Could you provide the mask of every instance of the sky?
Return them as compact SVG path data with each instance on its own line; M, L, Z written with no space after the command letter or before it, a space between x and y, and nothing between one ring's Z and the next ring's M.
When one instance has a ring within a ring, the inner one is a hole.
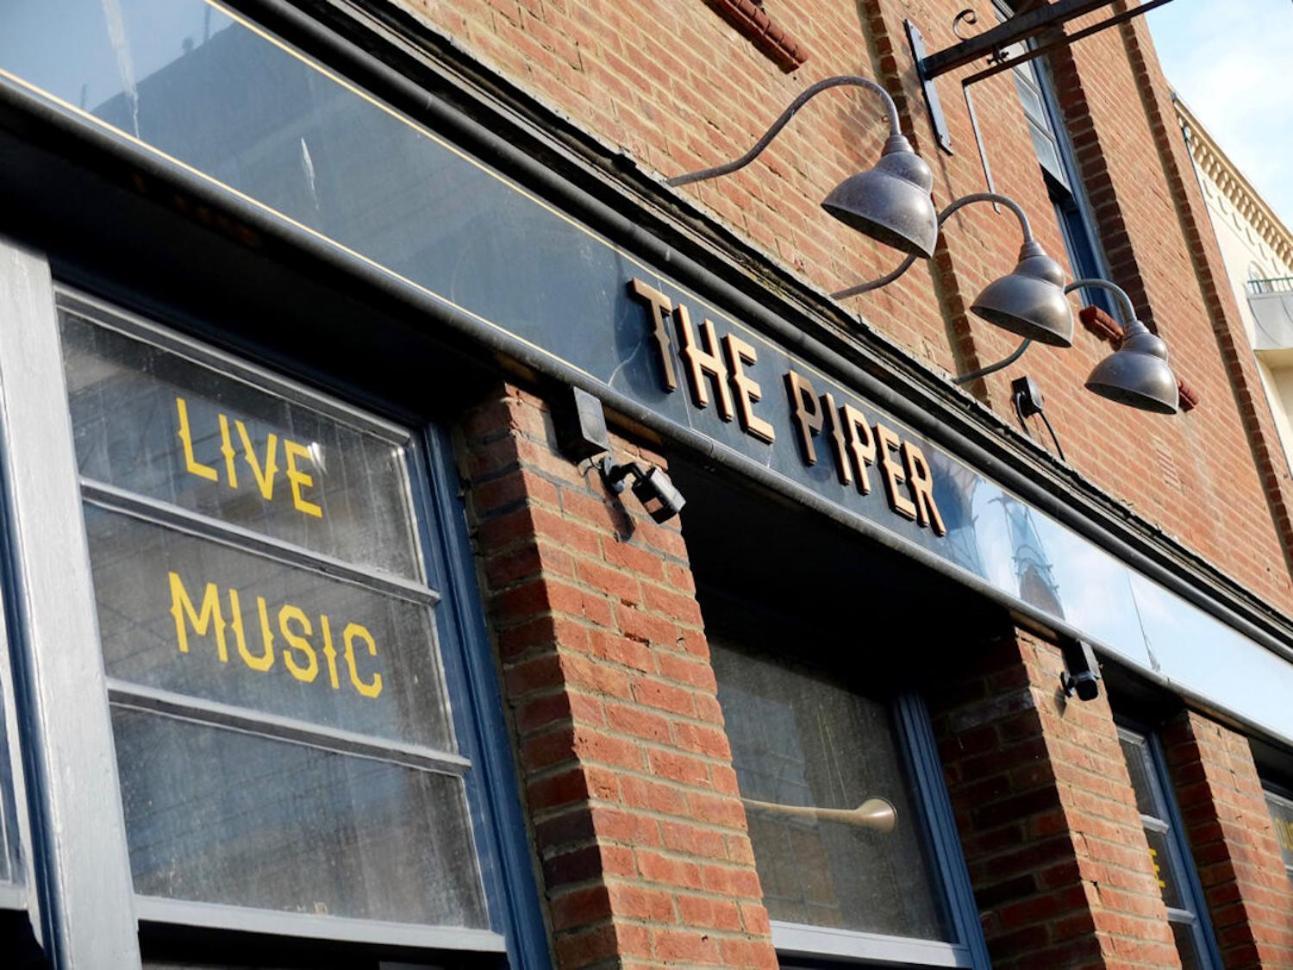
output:
M1293 0L1174 0L1146 14L1160 62L1175 91L1288 227L1293 228L1293 62Z

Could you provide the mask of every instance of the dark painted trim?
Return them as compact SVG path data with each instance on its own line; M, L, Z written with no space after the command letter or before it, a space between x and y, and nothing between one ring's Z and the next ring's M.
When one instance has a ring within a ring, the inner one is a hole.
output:
M424 551L433 578L446 592L438 611L450 611L456 644L439 644L446 670L462 687L468 704L454 704L454 718L460 745L473 763L467 789L482 871L495 926L506 938L510 966L517 970L552 970L551 953L539 895L509 729L503 711L503 694L476 580L476 569L447 431L430 425L415 448L412 490Z
M901 735L914 775L915 786L919 795L941 884L945 891L950 916L958 936L958 941L969 947L975 967L987 970L991 965L980 918L945 782L929 715L922 698L914 691L905 691L898 696L894 705L901 728Z
M284 0L238 0L269 25L395 105L433 126L562 206L620 244L663 266L682 282L706 292L795 353L824 367L887 410L1084 536L1282 657L1293 658L1293 623L1207 563L1017 435L1002 420L903 353L899 348L708 221L687 200L584 137L601 155L604 165L593 165L501 106L493 96L455 87L457 100L475 96L474 111L489 118L488 128L439 96L448 81L443 73L433 95ZM309 235L284 226L259 209L106 134L69 121L58 112L5 88L0 93L0 111L31 135L43 128L44 138L72 139L83 163L145 173L235 217L264 236L341 271L341 276L394 298L535 371L593 392L630 420L945 573L1047 629L1076 636L1079 632L999 595L963 571L946 567L862 519L695 434L669 426L653 413L597 385L554 358L411 293L378 268L359 265ZM349 30L423 80L432 68L335 11ZM570 123L557 119L553 130L569 134ZM593 194L614 196L614 209ZM609 167L619 178L613 183L604 177ZM566 175L579 174L578 188ZM314 6L326 0L300 0Z

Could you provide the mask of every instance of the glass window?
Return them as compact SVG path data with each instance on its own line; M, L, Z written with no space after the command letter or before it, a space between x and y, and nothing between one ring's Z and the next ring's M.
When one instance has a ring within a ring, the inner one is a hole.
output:
M1286 871L1291 882L1293 882L1293 799L1267 788L1265 796Z
M1188 850L1181 836L1176 814L1169 803L1160 751L1151 737L1125 728L1119 728L1119 739L1128 768L1139 811L1182 965L1187 970L1204 970L1217 966L1209 942L1210 934L1199 898Z
M766 905L773 920L889 935L948 941L953 938L924 839L923 824L906 770L889 706L819 672L795 667L781 659L750 653L722 640L711 640L713 663Z
M1051 76L1041 58L1016 65L1012 70L1016 90L1025 114L1030 136L1055 212L1073 272L1080 278L1108 278L1093 226L1057 103L1053 94ZM1098 305L1117 320L1120 316L1109 294L1103 290L1081 290L1078 297L1085 303ZM998 22L1003 22L1012 14L1011 5L1003 0L995 0L995 11ZM1028 52L1028 45L1019 43L1004 49L1009 56L1016 57Z
M59 315L133 879L143 917L186 923L184 904L207 904L205 924L241 928L239 913L257 910L331 918L411 924L443 930L489 931L490 921L464 784L469 762L459 751L437 638L437 592L426 585L410 488L409 434L147 324L69 298Z

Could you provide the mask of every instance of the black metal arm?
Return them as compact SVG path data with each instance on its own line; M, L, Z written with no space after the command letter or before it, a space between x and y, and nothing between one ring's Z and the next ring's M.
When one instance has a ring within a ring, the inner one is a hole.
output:
M1022 228L1025 244L1034 239L1029 221L1023 209L1012 198L993 192L967 194L951 203L939 213L938 220L940 226L954 213L967 205L978 202L991 202L1005 206L1016 216ZM835 299L843 299L882 288L902 276L916 261L918 255L914 254L907 257L891 272L881 277L845 288L830 294Z
M891 136L901 135L899 116L895 104L886 90L877 83L865 77L844 75L824 79L806 89L792 102L748 152L738 158L725 164L669 178L666 184L676 187L729 174L743 168L761 154L797 112L810 100L822 91L839 86L856 86L865 88L879 95L882 99L890 129Z
M1088 278L1075 281L1064 288L1065 295L1081 288L1092 287L1104 289L1114 293L1118 300L1126 320L1135 322L1136 318L1132 303L1126 292L1116 285L1106 280L1095 278ZM1005 358L987 366L958 376L952 379L952 383L960 386L1003 369L1018 360L1028 349L1032 341L1026 338L1015 351Z

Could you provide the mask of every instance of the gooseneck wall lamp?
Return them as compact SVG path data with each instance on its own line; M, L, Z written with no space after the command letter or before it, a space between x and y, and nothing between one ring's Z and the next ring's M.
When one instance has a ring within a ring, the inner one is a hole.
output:
M1018 218L1024 237L1017 264L1011 273L990 283L971 305L971 311L988 322L1033 341L1060 347L1071 347L1074 326L1071 310L1062 290L1063 272L1058 263L1046 254L1034 237L1027 216L1014 200L998 193L975 193L956 200L943 209L936 219L939 226L961 208L976 202L990 202L1004 206ZM898 279L914 264L916 258L910 256L893 271L880 278L855 285L832 294L834 298L841 299L878 289Z
M1085 384L1087 389L1107 399L1142 410L1164 414L1176 414L1180 407L1179 383L1169 364L1167 345L1137 318L1130 298L1120 287L1104 279L1080 279L1064 287L1064 295L1086 287L1102 288L1114 294L1129 324L1124 327L1123 336L1117 349L1093 368ZM1032 341L1026 337L1019 347L1003 360L955 378L954 383L963 384L1003 369L1018 359L1026 352Z
M991 202L1011 210L1020 224L1024 238L1016 266L1010 273L991 282L972 303L970 311L987 322L1025 338L1019 347L1004 360L953 379L960 385L1002 369L1020 358L1034 341L1063 348L1072 346L1074 322L1066 294L1081 287L1102 287L1118 295L1128 321L1120 347L1094 369L1084 386L1105 398L1143 410L1171 414L1179 410L1178 384L1168 364L1166 344L1136 319L1130 299L1119 287L1105 280L1083 278L1065 287L1063 269L1037 243L1024 210L1011 198L991 191L966 195L936 213L932 198L932 172L901 132L899 115L892 99L880 84L861 76L839 76L823 79L802 92L743 156L721 165L669 178L666 184L676 187L731 174L755 160L802 107L820 92L839 86L860 86L880 97L891 130L876 166L850 176L829 193L821 204L828 213L868 237L907 254L902 263L887 275L832 293L836 300L880 289L902 276L920 258L932 257L942 224L956 211L975 202Z
M667 179L667 184L676 187L726 175L741 169L760 155L790 120L813 96L837 86L859 86L880 96L891 131L875 167L848 177L825 197L821 206L834 217L870 238L914 256L932 257L938 234L937 220L931 193L933 178L929 166L916 154L901 130L898 112L889 94L877 83L864 77L846 75L824 79L804 90L745 154L729 163Z

